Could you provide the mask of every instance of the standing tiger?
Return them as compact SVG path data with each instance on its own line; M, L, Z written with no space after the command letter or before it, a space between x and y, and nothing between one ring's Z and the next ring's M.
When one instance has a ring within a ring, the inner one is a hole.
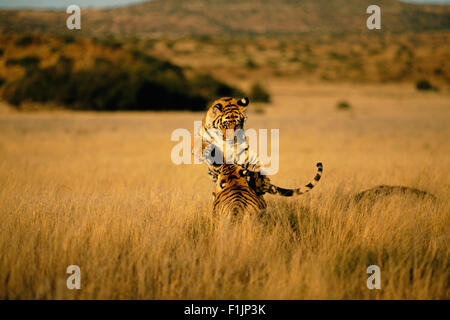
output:
M222 163L209 162L204 158L205 150L208 154L208 148L213 149L212 153L222 151L214 148L222 142L213 134L215 129L223 137L227 136L227 130L234 130L235 132L240 129L244 130L244 124L247 117L246 110L250 100L246 97L239 99L228 97L224 97L216 100L212 103L203 119L200 131L196 133L202 141L201 150L196 150L193 148L194 155L200 159L204 159L208 166L209 175L212 176L213 183L215 183L221 169L221 165L225 162L222 154ZM263 194L267 192L270 184L270 179L261 173L261 166L258 157L249 148L247 142L244 142L243 151L245 154L245 159L244 163L240 163L244 168L253 174L251 176L253 180L251 184L257 194Z
M213 204L213 212L219 214L229 214L233 215L252 214L258 214L266 208L267 206L262 194L257 194L254 188L250 186L250 182L254 180L249 171L238 165L232 164L224 164L220 168L216 185L216 197ZM312 189L320 179L323 171L323 167L321 163L317 163L317 172L312 182L303 187L294 189L287 189L281 188L269 183L268 189L268 193L276 195L287 196L300 195L305 193Z

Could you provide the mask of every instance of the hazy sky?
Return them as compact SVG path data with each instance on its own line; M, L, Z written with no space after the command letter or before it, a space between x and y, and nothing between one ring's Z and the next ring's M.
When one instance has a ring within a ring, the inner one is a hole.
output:
M68 5L75 4L79 5L81 7L104 7L120 5L124 5L132 3L142 2L146 0L0 0L0 7L7 8L66 8ZM450 4L450 0L402 0L406 2L427 3L446 4Z

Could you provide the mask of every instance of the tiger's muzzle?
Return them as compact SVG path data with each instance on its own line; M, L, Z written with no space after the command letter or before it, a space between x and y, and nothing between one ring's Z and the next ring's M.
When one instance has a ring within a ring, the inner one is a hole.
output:
M221 125L222 129L229 129L236 130L242 128L242 119L223 119Z

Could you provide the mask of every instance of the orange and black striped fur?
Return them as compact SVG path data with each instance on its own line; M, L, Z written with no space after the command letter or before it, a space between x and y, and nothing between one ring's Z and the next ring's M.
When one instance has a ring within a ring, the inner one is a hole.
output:
M243 214L258 214L267 207L266 203L263 197L264 193L257 194L254 187L250 185L255 182L252 173L238 165L232 164L224 164L221 167L216 184L216 197L213 204L213 213L238 215ZM270 183L267 192L271 194L285 196L301 195L312 189L320 179L323 171L323 167L321 163L317 163L318 171L312 182L303 187L294 189L286 189L278 187Z
M220 130L222 137L226 137L227 130L232 130L236 131L240 129L244 129L244 125L247 118L246 110L250 100L246 97L239 99L228 97L224 97L214 101L210 106L206 114L203 119L201 129L199 133L202 139L201 150L192 149L194 154L198 159L203 159L203 154L208 147L212 147L212 141L216 142L212 136L208 133L208 130L215 129ZM270 180L265 176L260 174L261 168L259 160L255 163L251 163L247 160L242 166L252 173L254 183L250 186L259 194L267 192ZM205 161L208 166L208 172L215 184L221 168L221 164L212 164ZM249 151L249 147L247 143L244 148L247 155Z
M203 154L207 146L211 143L207 138L211 138L208 133L208 130L217 129L221 131L223 137L226 137L226 130L235 130L244 129L244 123L247 118L246 109L249 103L249 99L247 98L238 99L229 97L224 97L214 101L208 109L202 121L202 125L199 133L203 139L202 141L201 150L193 150L197 157L202 157Z
M232 164L224 164L219 173L215 191L216 195L213 205L213 212L217 214L223 214L240 215L245 213L256 214L265 209L267 205L265 201L261 195L257 195L255 191L249 186L244 170L240 166Z
M250 99L246 98L238 99L230 97L224 97L214 101L211 105L202 121L202 125L201 132L202 136L205 134L206 130L213 129L218 129L222 131L222 134L225 138L227 129L237 130L240 129L244 129L244 123L247 118L246 111Z

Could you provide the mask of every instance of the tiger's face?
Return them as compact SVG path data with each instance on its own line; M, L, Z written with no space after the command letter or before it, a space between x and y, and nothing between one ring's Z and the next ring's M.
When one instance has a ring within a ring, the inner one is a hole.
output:
M227 188L234 187L244 187L248 188L248 179L251 179L248 175L248 170L242 168L241 166L232 164L226 164L222 166L216 184L216 191L215 189L217 195L223 190Z
M238 99L229 97L224 97L213 102L209 108L205 117L203 120L203 128L206 130L214 128L221 130L223 137L226 137L226 130L230 129L233 130L243 129L244 123L247 117L246 113L246 109L249 103L249 99L247 98Z

